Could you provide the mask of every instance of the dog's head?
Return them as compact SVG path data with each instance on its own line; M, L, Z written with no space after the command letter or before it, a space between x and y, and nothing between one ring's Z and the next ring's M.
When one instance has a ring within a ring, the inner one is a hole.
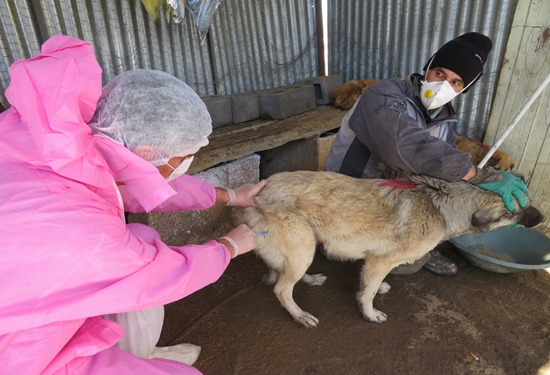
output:
M501 199L497 195L498 199L495 203L482 208L474 212L471 219L471 224L476 231L486 231L496 229L496 228L516 223L528 228L533 228L544 222L547 218L536 208L530 205L522 209L516 202L516 206L513 212L506 209L503 204Z
M450 183L446 181L424 176L415 176L411 178L418 183L418 188L431 197L431 201L438 207L447 225L447 231L451 237L470 232L479 232L492 230L515 223L531 228L535 227L546 220L545 216L536 208L529 204L524 208L520 207L516 200L514 211L507 210L502 199L499 195L484 190L468 183L462 182Z
M515 165L514 160L506 153L499 150L496 150L494 154L490 158L487 162L488 166L498 170L509 171L513 169Z

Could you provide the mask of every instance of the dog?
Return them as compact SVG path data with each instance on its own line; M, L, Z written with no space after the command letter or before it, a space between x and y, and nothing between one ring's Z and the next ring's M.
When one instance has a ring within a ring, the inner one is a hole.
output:
M471 160L474 165L478 165L486 155L490 148L491 147L480 142L455 132L456 144L456 148L459 150L470 154ZM509 171L513 169L515 165L514 160L505 152L497 149L487 162L485 166L486 167L504 171Z
M361 94L370 86L378 81L377 79L366 79L362 80L361 79L357 80L351 80L339 86L332 90L329 96L331 102L335 107L340 109L347 110L351 109Z
M259 238L255 251L271 270L268 279L274 286L275 295L297 323L305 327L316 327L320 320L300 308L292 298L294 285L300 280L310 285L320 285L327 279L323 274L309 275L305 273L313 260L317 243L322 244L328 258L340 260L366 259L362 271L361 287L357 297L364 320L380 323L386 321L388 315L373 308L374 294L389 292L390 286L382 281L391 270L402 263L411 263L420 258L442 241L467 233L486 231L514 223L532 227L547 219L533 206L523 209L516 205L514 212L507 211L500 196L483 190L465 182L450 183L439 179L423 176L416 176L400 180L360 179L332 172L297 171L279 173L269 177L267 185L256 197L257 206L241 209L238 214L239 223L245 223L255 232L268 232Z

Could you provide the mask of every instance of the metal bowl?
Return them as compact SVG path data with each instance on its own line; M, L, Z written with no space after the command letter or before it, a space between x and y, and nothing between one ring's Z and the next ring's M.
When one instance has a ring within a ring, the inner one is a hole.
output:
M485 270L497 273L513 273L523 271L550 268L550 239L540 232L534 229L520 227L512 228L504 227L492 231L466 234L449 240L466 260L472 264Z

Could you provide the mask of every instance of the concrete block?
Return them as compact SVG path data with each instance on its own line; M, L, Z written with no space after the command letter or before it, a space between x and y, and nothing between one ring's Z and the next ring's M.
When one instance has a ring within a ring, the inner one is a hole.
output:
M311 85L291 85L257 92L259 98L261 118L279 120L294 116L314 109L316 108L316 103L314 87Z
M238 208L226 206L222 204L215 204L210 208L199 211L191 211L156 213L129 214L129 222L136 222L145 224L156 230L167 245L180 246L188 244L201 244L223 236L237 225L236 216ZM194 174L194 176L204 180L217 187L234 188L247 183L257 183L259 179L259 167L260 159L259 155L255 154Z
M249 121L260 118L260 109L258 101L258 96L254 93L247 93L243 94L231 95L232 109L232 118L233 124L236 124Z
M315 93L317 105L321 105L330 104L330 94L332 90L339 86L343 84L343 79L342 75L331 75L329 76L323 76L313 77L297 81L295 84L300 85L313 85Z
M260 153L260 178L264 179L274 174L286 171L295 171L302 170L319 171L323 170L327 155L337 134L332 132L323 134L318 137L307 139L302 139L290 142L279 147L264 151Z
M233 124L232 109L232 103L231 96L209 96L201 98L206 105L212 119L212 127L215 128L229 125Z

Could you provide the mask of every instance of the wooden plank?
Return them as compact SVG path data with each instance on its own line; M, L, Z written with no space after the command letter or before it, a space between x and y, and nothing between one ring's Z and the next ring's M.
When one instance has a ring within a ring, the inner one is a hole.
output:
M201 149L196 155L188 173L192 174L209 168L221 163L230 161L258 152L274 148L294 140L315 137L327 131L339 128L342 119L347 112L328 105L318 107L314 110L289 118L281 120L258 120L214 129L209 138L209 144Z

